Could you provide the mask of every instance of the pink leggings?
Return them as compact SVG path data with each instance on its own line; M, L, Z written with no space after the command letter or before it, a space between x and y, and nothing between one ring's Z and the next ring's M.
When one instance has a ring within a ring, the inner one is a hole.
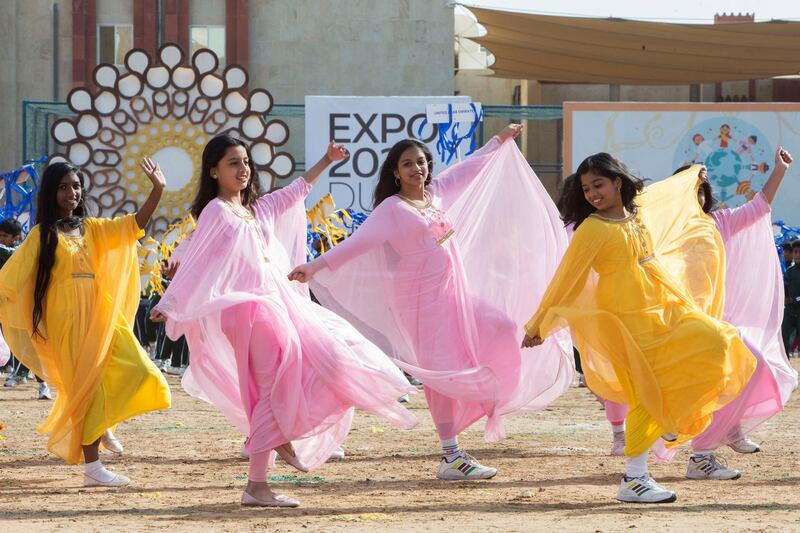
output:
M625 404L621 404L602 399L601 400L605 407L606 416L611 425L618 426L624 423L628 410L628 406Z
M259 448L258 444L272 441L276 446L285 443L286 439L281 438L281 432L272 411L272 391L282 355L281 344L266 314L247 306L237 306L226 311L223 317L223 326L228 337L234 346L249 343L248 376L247 383L242 383L242 400L249 419L250 431L247 448ZM270 449L257 452L250 451L248 479L254 482L266 482L268 478L267 471ZM250 339L242 338L245 328L236 328L236 321L249 319L251 312L255 312Z

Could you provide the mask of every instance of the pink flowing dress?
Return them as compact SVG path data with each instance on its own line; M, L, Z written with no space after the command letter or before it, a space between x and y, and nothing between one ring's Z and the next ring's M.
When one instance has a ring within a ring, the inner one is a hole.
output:
M693 447L698 450L711 450L740 439L757 428L767 420L782 410L797 385L797 373L790 365L783 346L781 335L781 323L784 305L784 293L783 280L771 226L771 207L760 191L752 200L737 208L718 210L710 213L724 241L726 256L726 271L724 320L736 326L743 340L757 360L757 367L746 388L736 399L714 414L713 422L704 433L693 440Z
M283 189L261 197L254 203L255 218L241 217L222 201L214 198L203 210L191 239L179 249L180 267L157 307L167 318L167 332L172 339L185 334L191 353L191 363L182 380L183 388L191 395L213 404L248 437L246 448L250 454L268 451L291 440L301 461L312 469L321 465L344 440L352 424L354 408L364 409L407 429L416 425L416 418L396 401L399 396L415 390L388 357L340 317L309 300L306 287L287 281L288 271L300 260L306 216L302 204L311 187L301 178ZM274 462L275 452L270 452L270 465Z
M394 359L399 366L423 382L432 417L442 440L453 437L486 416L485 439L491 443L506 437L501 416L528 410L543 409L569 388L574 378L571 341L564 330L539 348L522 353L519 346L523 333L521 325L536 307L567 246L566 235L554 205L513 141L500 143L496 137L474 155L442 172L425 188L431 200L429 207L418 209L395 195L383 201L352 236L321 256L327 268L319 269L309 285L321 303L343 316Z
M2 334L2 332L0 329L0 366L5 366L10 358L10 349L5 339Z

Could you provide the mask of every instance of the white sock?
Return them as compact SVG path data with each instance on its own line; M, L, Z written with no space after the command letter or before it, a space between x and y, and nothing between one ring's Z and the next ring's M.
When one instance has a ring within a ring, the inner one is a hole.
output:
M620 424L613 424L611 425L613 433L617 433L624 432L625 428L625 426L624 422Z
M448 458L452 458L456 456L461 453L461 450L458 443L458 436L448 439L442 439L441 442L442 449L444 456Z
M647 460L648 460L649 450L638 456L634 457L628 457L626 460L626 477L630 478L637 477L644 477L648 475Z
M115 476L115 474L111 472L104 467L99 459L93 462L85 464L85 471L86 475L100 482L110 482Z
M692 452L692 457L698 458L708 456L713 454L713 451L703 450L699 450L693 449Z

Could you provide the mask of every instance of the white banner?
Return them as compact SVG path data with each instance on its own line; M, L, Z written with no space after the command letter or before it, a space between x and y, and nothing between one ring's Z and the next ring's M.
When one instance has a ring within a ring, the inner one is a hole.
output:
M438 129L427 120L425 107L429 104L461 104L471 102L468 96L420 97L361 97L305 96L305 168L310 168L324 155L327 144L331 139L344 144L350 153L350 158L331 166L315 186L306 202L307 208L313 206L320 198L329 193L333 196L337 208L351 208L359 212L369 212L372 207L372 198L380 167L392 145L405 138L418 138L426 144L434 155L434 172L437 173L447 166L437 151ZM468 139L459 146L459 155L464 156L471 146ZM469 125L461 122L458 132L467 130ZM457 157L452 157L450 164L457 161Z
M665 178L680 166L697 162L707 166L715 197L729 207L739 206L760 190L773 169L775 151L780 144L798 160L800 156L800 103L564 103L564 173L569 175L586 156L599 152L608 152L619 158L639 176L655 180ZM792 226L800 225L800 167L796 162L789 171L773 204L773 220L782 220Z

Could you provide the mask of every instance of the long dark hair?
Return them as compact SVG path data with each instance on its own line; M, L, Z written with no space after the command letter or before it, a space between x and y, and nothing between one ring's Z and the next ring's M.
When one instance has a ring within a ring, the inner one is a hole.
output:
M589 171L612 180L620 177L621 183L620 191L623 205L630 212L636 211L635 198L644 186L644 182L633 175L623 163L607 153L602 152L587 157L578 167L572 180L566 181L562 196L558 203L561 207L560 211L565 225L574 224L575 229L592 213L597 209L585 199L580 178Z
M65 162L57 162L49 165L43 174L37 200L36 222L39 226L40 238L40 246L34 292L34 303L32 315L33 335L45 338L39 330L39 325L42 318L44 301L50 281L52 269L55 263L56 250L58 242L58 224L61 217L57 203L57 196L58 188L63 178L70 173L75 173L79 180L81 187L81 198L70 219L65 222L79 228L86 213L85 206L85 190L83 173L73 165Z
M575 180L577 179L576 174L573 173L566 177L561 184L559 191L560 195L556 203L556 206L562 218L564 217L565 212L566 196L565 191L570 188Z
M717 201L714 197L712 187L709 181L707 180L701 180L699 187L703 194L704 198L704 203L701 209L707 214L716 208ZM692 167L692 165L684 165L675 170L672 175L677 174Z
M373 209L375 208L386 199L400 191L401 187L396 181L394 172L397 168L400 157L405 150L412 147L418 147L424 154L427 162L428 172L424 185L428 185L431 181L433 173L433 157L430 151L425 144L418 140L414 139L405 139L394 144L388 153L380 169L379 179L374 192Z
M240 146L245 149L249 163L250 173L250 179L246 188L241 191L241 202L249 210L251 205L263 192L260 185L258 175L248 146L244 141L227 134L223 134L211 139L204 148L202 156L202 166L198 190L191 207L191 213L196 221L205 207L210 201L217 197L219 188L217 180L211 177L211 168L217 166L227 150L232 147Z

